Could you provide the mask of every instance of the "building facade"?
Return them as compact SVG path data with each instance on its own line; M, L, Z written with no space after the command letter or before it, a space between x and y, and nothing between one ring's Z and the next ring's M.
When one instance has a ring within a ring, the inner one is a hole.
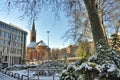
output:
M26 63L28 64L33 63L37 64L39 62L43 61L48 60L49 49L47 45L45 44L43 40L41 40L38 42L36 42L36 35L35 24L33 20L32 30L31 28L30 35L30 42L27 46L26 53Z
M1 62L3 63L7 63L11 65L12 64L20 64L24 62L25 61L26 45L26 40L27 32L21 29L14 25L5 23L5 22L0 21L0 53L2 57L1 58Z
M70 45L65 48L66 50L67 56L70 57L75 57L76 55L76 49L79 47L75 45Z

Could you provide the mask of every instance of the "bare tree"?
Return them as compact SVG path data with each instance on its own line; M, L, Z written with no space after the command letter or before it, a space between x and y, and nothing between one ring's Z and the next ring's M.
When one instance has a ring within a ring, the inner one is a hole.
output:
M120 19L119 15L120 16L119 12L120 14L120 10L118 9L120 9L120 5L118 4L120 4L120 0L97 0L99 1L98 4L99 4L98 7L99 11L98 9L99 15L101 19L102 24L105 24L103 25L107 33L108 37L112 34L116 32L116 28L118 27L118 23Z
M54 60L60 59L61 55L60 50L58 49L53 48L51 51L52 57Z
M74 27L72 27L70 32L75 34L71 35L75 38L76 38L79 40L83 35L87 36L85 35L90 36L85 32L91 31L93 36L93 39L95 43L100 39L104 39L106 44L107 44L107 39L106 32L104 24L112 23L112 25L109 26L115 26L117 20L119 20L119 10L120 6L119 5L120 1L118 0L7 0L7 4L9 8L13 7L14 5L19 9L23 11L25 13L22 15L31 16L31 18L36 18L40 13L42 9L49 9L55 12L55 15L59 15L60 10L61 11L64 11L69 20L70 23L72 19L72 23L70 24ZM88 23L86 26L86 22ZM115 20L114 23L113 20L114 20ZM90 22L90 26L89 24ZM84 34L86 33L86 35ZM116 15L118 16L115 16ZM77 36L78 35L80 36Z
M100 24L102 27L103 33L105 37L106 42L107 41L107 37L108 35L108 38L111 34L110 30L111 30L113 34L114 32L113 29L117 28L116 27L117 23L120 19L119 16L120 16L119 12L120 14L120 9L119 11L120 5L119 6L120 1L118 0L96 0L96 10L97 8L96 12L98 15L98 19L99 17ZM74 39L75 37L79 43L83 38L85 40L86 38L85 37L89 38L88 37L92 38L91 37L91 31L93 34L93 30L91 30L91 28L90 23L88 19L88 15L85 8L84 4L79 4L82 5L80 8L76 7L75 6L73 10L73 7L70 11L69 10L68 8L67 11L68 11L70 12L68 13L67 13L70 17L69 21L72 27L70 27L72 28L65 33L69 36L70 36L70 38ZM80 3L84 3L82 1L80 2L81 1L76 1L78 3L76 3L75 4L75 0L72 2L74 3L71 2L72 5L77 6L76 4ZM94 14L92 12L94 10L92 9L91 8L90 13ZM96 22L96 18L95 16L95 21L93 22ZM87 2L86 2L86 3L90 4ZM94 16L93 14L93 19L94 17ZM113 28L112 30L110 29L112 28ZM96 28L95 31L97 31ZM106 31L107 33L107 34L106 36ZM68 38L68 37L66 38L67 40ZM72 15L72 19L71 17Z

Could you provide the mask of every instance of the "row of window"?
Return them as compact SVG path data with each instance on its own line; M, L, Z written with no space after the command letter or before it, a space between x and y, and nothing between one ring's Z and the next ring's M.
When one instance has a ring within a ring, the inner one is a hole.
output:
M15 64L20 64L21 58L22 57L18 57L10 56L10 57L12 61L11 63L15 62L13 63ZM8 61L9 57L8 59L8 56L4 56L4 60L5 62Z
M18 43L18 42L6 40L0 39L0 44L2 44L3 46L3 44L7 45L11 45L11 47L20 47L21 46L22 48L22 44Z
M9 53L14 53L21 54L22 53L22 49L11 48L11 50L9 47L0 47L2 50L3 54L6 53L10 54L8 53L11 52ZM8 50L10 49L10 51ZM0 51L1 51L1 50L0 49Z
M23 35L23 32L22 31L15 28L9 26L5 24L0 23L0 28L4 28L3 29L11 31L15 33Z
M14 40L22 42L24 42L24 39L22 37L12 34L10 34L7 32L0 30L0 36L3 37L11 39L9 40Z

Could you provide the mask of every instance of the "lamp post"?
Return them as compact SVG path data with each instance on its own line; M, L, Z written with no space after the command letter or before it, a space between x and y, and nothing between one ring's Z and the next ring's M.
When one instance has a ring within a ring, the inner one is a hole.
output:
M48 35L48 49L49 47L49 35L50 31L47 31Z
M47 31L48 35L48 62L49 60L50 55L49 44L49 35L50 31Z

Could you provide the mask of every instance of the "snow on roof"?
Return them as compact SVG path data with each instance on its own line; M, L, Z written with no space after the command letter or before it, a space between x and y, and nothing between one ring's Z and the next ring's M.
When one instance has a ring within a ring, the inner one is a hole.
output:
M38 42L37 45L38 46L47 46L44 42L43 40L42 40Z
M27 47L30 48L35 48L36 44L36 42L30 42Z

